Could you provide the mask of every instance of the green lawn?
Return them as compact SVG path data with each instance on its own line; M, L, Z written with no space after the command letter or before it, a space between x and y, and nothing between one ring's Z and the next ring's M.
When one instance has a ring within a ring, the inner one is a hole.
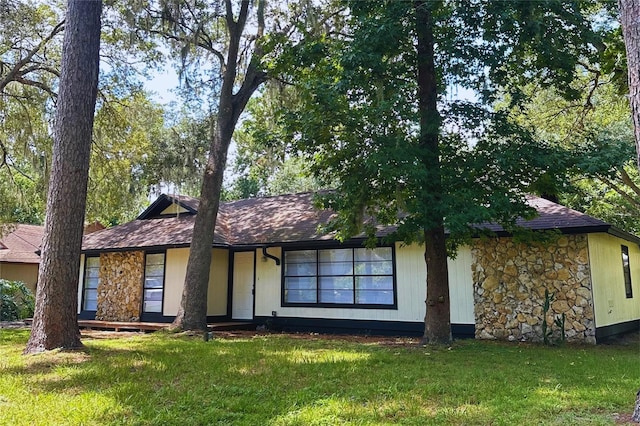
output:
M615 424L616 413L630 414L640 382L640 346L588 346L546 347L531 345L473 341L458 341L450 347L397 346L312 338L302 339L284 335L269 335L241 338L216 338L206 343L200 339L162 334L134 335L117 338L85 338L86 352L58 352L33 356L21 356L29 332L22 330L0 330L0 425L119 425L227 425L444 424L538 425Z

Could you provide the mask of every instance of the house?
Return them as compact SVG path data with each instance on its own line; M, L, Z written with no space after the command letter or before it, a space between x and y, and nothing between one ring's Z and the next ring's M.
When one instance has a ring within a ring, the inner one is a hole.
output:
M306 330L382 334L422 334L425 311L426 273L423 247L396 242L368 250L360 237L341 244L318 227L331 218L332 212L314 209L311 192L221 203L213 242L207 305L208 321L246 320L284 330ZM546 319L550 323L564 314L567 340L592 343L612 335L640 327L640 238L587 215L532 195L528 200L540 215L520 224L535 230L557 230L561 233L551 244L519 244L499 227L493 226L496 236L474 240L472 244L461 248L455 259L449 259L451 318L453 336L492 339L541 341L545 289L554 296ZM118 321L170 322L178 312L198 200L189 197L162 195L134 221L84 236L78 292L79 318ZM390 230L380 229L380 238Z
M38 278L38 271L40 260L39 251L44 232L44 227L34 225L17 224L5 226L6 232L0 232L0 279L4 279L12 281L22 281L35 294L36 285Z

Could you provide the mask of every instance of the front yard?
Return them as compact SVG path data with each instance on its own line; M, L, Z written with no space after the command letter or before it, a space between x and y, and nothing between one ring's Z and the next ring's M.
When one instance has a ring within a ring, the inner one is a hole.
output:
M640 382L640 343L623 346L582 346L548 347L525 344L472 341L458 341L450 347L420 347L404 339L348 339L305 335L252 335L217 337L207 342L195 337L180 337L164 334L87 334L83 340L87 350L22 357L29 331L0 329L0 425L226 425L443 424L473 425L504 424L598 425L619 423L629 418Z

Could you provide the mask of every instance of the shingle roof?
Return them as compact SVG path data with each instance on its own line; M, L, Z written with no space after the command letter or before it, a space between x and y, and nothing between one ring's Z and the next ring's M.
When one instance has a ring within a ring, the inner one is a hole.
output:
M567 207L539 197L529 195L526 200L529 205L537 210L538 216L530 220L519 219L516 223L520 226L535 230L544 230L559 229L565 231L578 231L592 228L592 232L599 232L594 229L599 228L603 232L611 225L603 221ZM494 224L483 224L482 227L495 232L500 232L504 230L500 225Z
M316 209L313 203L314 193L301 193L288 195L240 200L221 204L218 215L215 238L212 244L219 246L247 246L333 240L333 235L320 232L318 227L328 222L334 212ZM119 250L135 248L186 246L190 244L195 215L185 213L176 216L148 219L141 219L85 236L83 244L83 251L97 251L111 249ZM538 217L528 221L522 220L518 221L519 225L535 230L558 229L568 233L587 232L609 232L611 225L582 213L538 197L529 196L526 201L538 210ZM176 198L165 196L164 200L154 206L158 207L163 203L177 201L181 204L188 203L190 208L196 211L198 204L198 199L184 197ZM503 231L500 226L488 223L487 228L499 233ZM637 237L619 230L620 236L637 241ZM382 229L380 235L388 233L389 229Z
M226 203L221 205L222 219L226 222L227 234L230 244L237 245L247 245L312 241L333 239L332 235L318 233L319 225L326 224L332 215L332 211L316 209L313 204L314 193L300 193L296 194L259 198L253 198Z
M40 263L40 257L37 253L41 245L45 227L33 225L17 224L9 227L9 232L5 235L0 237L0 262L27 263Z

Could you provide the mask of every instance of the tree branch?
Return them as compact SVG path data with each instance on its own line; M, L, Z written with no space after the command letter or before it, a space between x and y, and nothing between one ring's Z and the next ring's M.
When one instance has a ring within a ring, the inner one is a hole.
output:
M39 51L52 39L59 33L64 30L64 20L55 26L52 30L51 33L36 46L28 52L26 56L22 60L18 61L4 79L0 81L0 92L3 92L8 83L15 80L20 71L26 64L30 62L34 55Z
M607 185L610 187L617 193L629 202L639 208L640 208L640 201L637 200L630 195L616 184L608 178L603 176L599 176L599 179L603 181Z
M622 182L630 188L633 192L639 196L640 196L640 189L632 180L624 168L621 168L620 173Z
M48 86L41 82L29 79L24 78L20 76L14 77L14 81L20 83L24 85L35 87L40 89L48 93L52 98L56 98L57 94Z

